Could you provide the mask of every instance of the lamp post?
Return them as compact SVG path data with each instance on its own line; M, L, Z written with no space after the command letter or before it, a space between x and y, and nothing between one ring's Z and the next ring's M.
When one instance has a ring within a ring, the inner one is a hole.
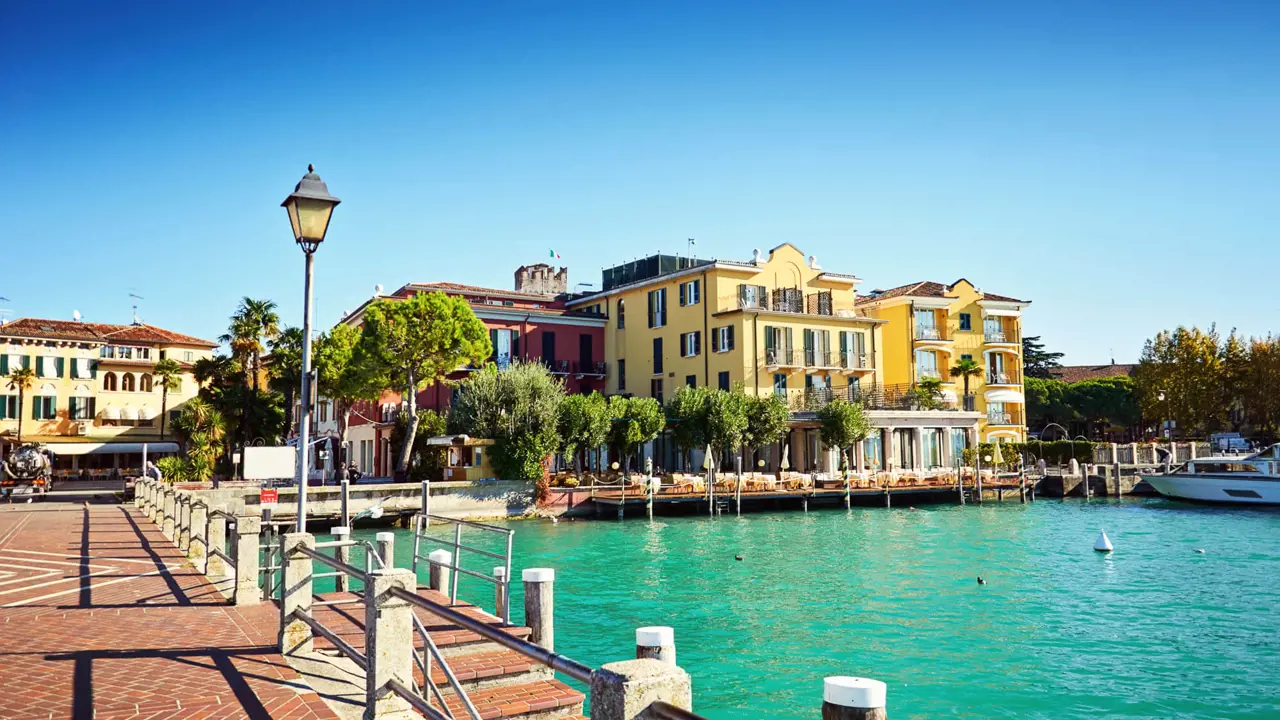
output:
M299 480L296 532L306 533L306 503L310 441L311 383L311 332L314 253L325 238L333 210L340 201L328 193L327 186L315 172L313 165L308 165L308 171L281 205L287 210L295 240L305 255L304 310L302 355L301 410L299 424L298 458Z

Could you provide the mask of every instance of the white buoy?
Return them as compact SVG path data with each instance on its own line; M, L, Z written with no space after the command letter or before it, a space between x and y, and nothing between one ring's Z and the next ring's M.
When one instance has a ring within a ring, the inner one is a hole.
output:
M1095 542L1094 547L1095 551L1102 552L1113 552L1113 546L1105 531L1101 531Z

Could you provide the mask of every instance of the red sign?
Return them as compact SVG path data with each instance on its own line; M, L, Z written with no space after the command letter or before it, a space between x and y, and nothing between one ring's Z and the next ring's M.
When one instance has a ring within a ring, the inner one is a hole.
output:
M275 505L278 501L278 490L274 489L262 489L260 492L260 504L265 505Z

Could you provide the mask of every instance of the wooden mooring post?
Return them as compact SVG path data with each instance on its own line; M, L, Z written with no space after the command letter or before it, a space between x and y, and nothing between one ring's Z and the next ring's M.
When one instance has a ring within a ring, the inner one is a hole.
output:
M823 702L821 713L822 720L886 720L886 683L866 678L839 676L824 678Z

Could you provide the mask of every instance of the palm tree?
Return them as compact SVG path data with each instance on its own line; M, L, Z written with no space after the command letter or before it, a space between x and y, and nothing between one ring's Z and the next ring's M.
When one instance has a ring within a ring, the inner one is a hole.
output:
M36 376L35 371L27 367L21 367L11 371L7 388L18 391L18 418L17 443L21 444L25 393L33 387Z
M152 373L154 379L159 383L162 393L161 430L160 434L162 441L165 437L165 427L167 416L167 395L169 390L178 388L181 382L182 368L178 362L172 359L166 358L158 361L153 368Z
M278 315L276 311L277 305L272 301L263 299L259 301L245 296L232 319L233 330L239 324L243 325L243 330L252 336L252 341L249 355L252 361L253 379L253 386L255 390L259 388L259 375L261 368L261 358L263 351L262 338L271 340L279 336L280 332Z
M964 395L966 399L970 394L970 378L979 376L983 373L984 368L971 358L963 358L956 363L950 370L950 376L953 378L963 378Z
M303 334L301 328L287 327L280 330L279 335L268 343L271 353L268 364L270 374L269 387L284 395L285 424L286 434L293 426L294 397L298 393L301 380L302 348Z
M253 385L256 389L255 359L262 349L259 333L258 326L248 320L239 317L233 316L228 332L218 338L219 342L227 344L231 351L231 356L238 364L245 377L246 385Z
M917 382L915 391L916 399L920 409L928 410L941 408L942 381L935 377L923 377Z

